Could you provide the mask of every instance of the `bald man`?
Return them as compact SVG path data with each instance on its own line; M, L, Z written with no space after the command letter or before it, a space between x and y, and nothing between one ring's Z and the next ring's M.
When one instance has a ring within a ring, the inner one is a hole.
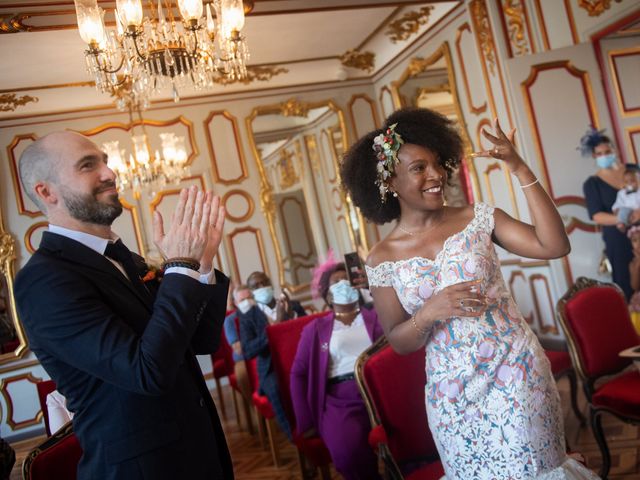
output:
M73 427L84 452L78 468L78 479L233 479L232 466L223 431L195 355L212 353L217 349L226 308L228 280L221 272L212 270L212 261L220 243L225 216L218 197L192 189L182 191L169 229L165 232L163 220L158 212L154 218L154 242L167 261L165 274L159 285L142 284L141 277L148 270L142 258L128 251L110 227L122 211L113 173L107 166L107 155L84 136L70 132L57 132L43 137L26 148L18 164L24 190L49 219L49 231L44 232L40 246L16 277L15 288L18 310L26 330L31 348L67 400L68 409L74 412Z

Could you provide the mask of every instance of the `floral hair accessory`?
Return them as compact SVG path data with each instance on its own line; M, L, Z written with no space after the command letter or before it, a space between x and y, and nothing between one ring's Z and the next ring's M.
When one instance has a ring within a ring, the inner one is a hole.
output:
M640 233L640 225L634 225L629 228L628 227L627 234L628 238L632 238L635 234Z
M377 174L378 178L376 184L379 188L382 201L385 202L387 194L389 190L388 180L394 172L396 163L398 162L397 153L404 141L401 137L395 130L397 122L387 128L385 132L379 135L374 138L372 147L378 160L377 165Z
M587 131L580 140L580 145L576 148L581 151L582 156L589 156L595 147L600 144L606 141L604 133L607 129L597 130L592 124Z

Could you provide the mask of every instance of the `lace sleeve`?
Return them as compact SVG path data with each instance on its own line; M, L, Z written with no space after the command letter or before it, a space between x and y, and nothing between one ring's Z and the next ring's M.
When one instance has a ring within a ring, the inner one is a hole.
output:
M371 287L387 287L392 286L391 279L392 281L393 265L391 262L384 262L374 267L370 267L367 265L365 265L365 269L367 274L369 285Z
M479 225L489 233L492 233L494 229L494 207L485 203L477 203L474 205L475 217Z

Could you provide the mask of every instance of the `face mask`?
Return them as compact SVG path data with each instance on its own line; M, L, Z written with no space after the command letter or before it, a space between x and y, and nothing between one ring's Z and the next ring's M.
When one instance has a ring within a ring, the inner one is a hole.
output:
M359 298L358 295L358 291L352 287L348 280L340 280L339 282L335 283L328 288L332 296L332 303L339 305L348 305L357 302Z
M264 304L269 304L273 300L274 296L274 291L272 286L266 286L252 291L254 297L257 302Z
M603 155L596 157L597 166L600 168L607 169L611 167L614 164L616 160L616 156L617 155L614 153Z
M254 306L255 302L254 300L250 298L246 298L238 303L237 306L240 312L244 314L246 313Z

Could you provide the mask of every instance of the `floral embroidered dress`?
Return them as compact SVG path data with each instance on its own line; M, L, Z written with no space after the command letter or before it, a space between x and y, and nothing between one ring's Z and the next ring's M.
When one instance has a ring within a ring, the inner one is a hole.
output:
M434 260L418 257L392 262L384 262L367 270L370 286L393 287L404 309L410 314L415 313L429 297L448 286L465 281L481 279L480 289L489 299L489 306L483 317L452 317L435 323L426 348L427 385L425 389L427 416L448 480L497 479L589 479L598 477L574 460L566 456L560 400L547 358L537 339L520 313L503 280L497 255L491 237L494 225L493 207L480 203L474 206L474 217L464 229L448 238Z

